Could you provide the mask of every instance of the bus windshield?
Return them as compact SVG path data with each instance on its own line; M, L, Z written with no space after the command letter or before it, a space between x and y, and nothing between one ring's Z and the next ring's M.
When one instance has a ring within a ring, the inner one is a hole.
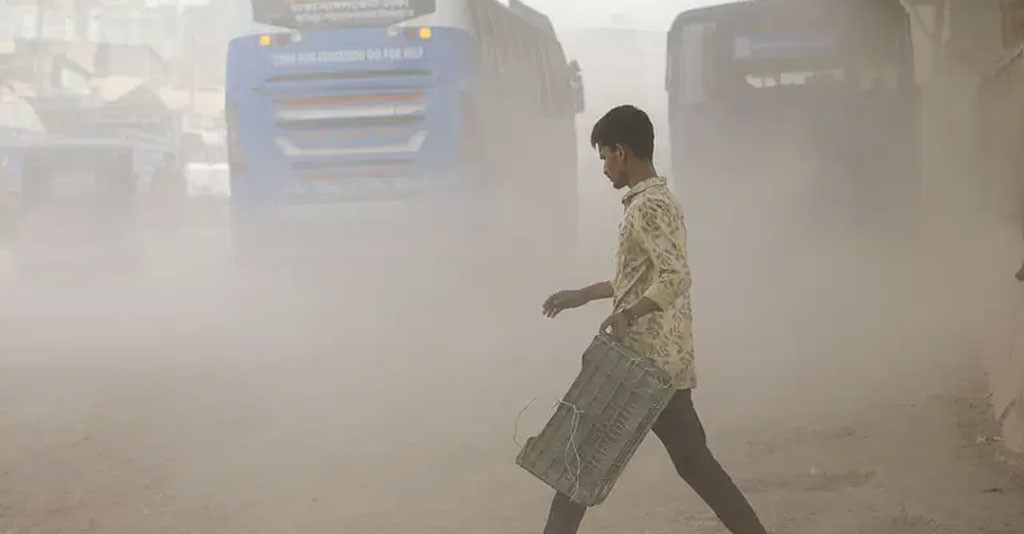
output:
M819 93L834 90L896 90L912 80L905 74L913 67L907 60L908 43L905 29L899 26L900 17L886 17L884 11L876 8L844 7L803 11L796 17L794 11L780 7L758 6L740 3L731 13L687 21L677 28L671 43L670 86L681 91L684 101L691 103L750 92L812 90Z
M436 9L436 0L252 0L253 18L257 23L300 30L323 29L335 29L351 27L376 26L394 24L434 13Z

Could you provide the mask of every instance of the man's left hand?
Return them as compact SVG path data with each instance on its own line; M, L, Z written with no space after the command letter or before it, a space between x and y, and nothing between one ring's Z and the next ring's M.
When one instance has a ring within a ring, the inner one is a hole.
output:
M601 325L600 330L601 333L609 334L614 339L621 342L625 339L629 326L629 322L626 316L621 313L614 313L607 318Z

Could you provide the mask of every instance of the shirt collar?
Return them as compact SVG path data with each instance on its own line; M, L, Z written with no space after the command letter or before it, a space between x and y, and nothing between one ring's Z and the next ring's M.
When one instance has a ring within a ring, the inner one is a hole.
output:
M629 189L629 191L622 197L622 203L627 206L636 196L654 187L667 185L667 180L663 177L654 176L654 177L646 178Z

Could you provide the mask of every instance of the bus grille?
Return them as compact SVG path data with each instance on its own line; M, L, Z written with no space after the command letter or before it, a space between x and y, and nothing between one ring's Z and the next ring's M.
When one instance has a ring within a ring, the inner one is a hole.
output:
M292 167L300 177L310 179L329 177L369 176L376 177L407 175L410 161L420 150L427 138L426 117L426 93L418 91L329 96L274 98L275 121L277 128L276 144L292 162Z

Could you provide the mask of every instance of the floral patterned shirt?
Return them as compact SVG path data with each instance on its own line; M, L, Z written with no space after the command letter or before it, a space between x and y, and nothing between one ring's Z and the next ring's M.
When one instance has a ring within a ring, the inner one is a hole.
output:
M652 359L673 377L673 385L680 389L696 388L692 328L692 316L689 292L691 277L686 252L686 231L680 207L669 189L665 177L652 177L634 186L623 198L624 215L619 228L619 242L616 257L616 275L612 282L614 293L613 305L615 313L635 304L645 296L657 304L660 310L638 318L627 333L625 344L640 354Z

